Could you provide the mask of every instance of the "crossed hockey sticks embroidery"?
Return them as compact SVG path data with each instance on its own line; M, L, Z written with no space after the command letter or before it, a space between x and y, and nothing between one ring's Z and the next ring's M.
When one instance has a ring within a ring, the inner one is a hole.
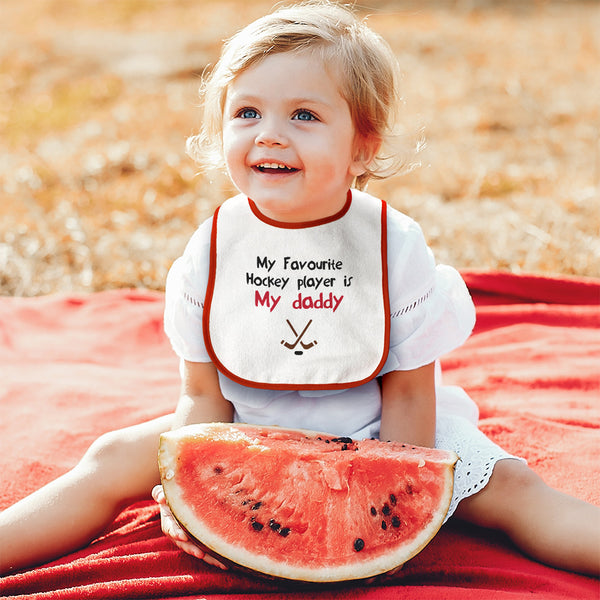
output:
M309 321L299 335L289 320L286 319L286 322L292 331L292 332L296 338L294 342L290 343L283 340L280 343L290 350L294 350L299 343L303 349L307 350L311 348L317 344L317 340L314 340L308 344L305 344L302 339L312 322L312 320ZM304 351L300 350L295 350L295 355L302 355Z

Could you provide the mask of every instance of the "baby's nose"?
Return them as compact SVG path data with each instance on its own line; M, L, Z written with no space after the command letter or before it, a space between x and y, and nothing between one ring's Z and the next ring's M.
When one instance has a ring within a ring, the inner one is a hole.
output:
M260 130L255 139L256 145L271 147L272 146L287 146L289 142L281 127L275 122L270 122L265 119L263 119Z

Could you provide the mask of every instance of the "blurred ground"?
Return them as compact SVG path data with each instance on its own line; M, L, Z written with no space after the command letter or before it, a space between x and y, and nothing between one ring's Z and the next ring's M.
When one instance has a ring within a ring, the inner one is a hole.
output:
M201 177L184 151L185 138L197 130L199 115L196 105L199 74L217 57L222 39L269 9L272 2L196 0L3 0L0 28L0 295L31 295L125 287L163 288L166 273L197 225L232 191L224 177ZM593 1L461 1L415 2L362 0L371 26L385 36L398 54L403 69L407 124L417 132L422 128L428 144L415 171L368 188L419 221L439 261L470 268L600 276L600 3Z

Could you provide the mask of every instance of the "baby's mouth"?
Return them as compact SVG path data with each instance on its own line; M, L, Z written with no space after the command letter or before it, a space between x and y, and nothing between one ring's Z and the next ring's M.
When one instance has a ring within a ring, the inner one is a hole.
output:
M283 164L275 163L265 162L256 164L253 168L263 173L270 174L283 174L294 173L298 171L298 169Z

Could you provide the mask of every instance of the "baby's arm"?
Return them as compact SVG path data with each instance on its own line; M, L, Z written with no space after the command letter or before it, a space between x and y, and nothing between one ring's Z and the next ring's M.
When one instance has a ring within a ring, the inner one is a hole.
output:
M230 422L233 418L233 405L223 397L219 383L217 370L212 363L197 363L184 361L183 365L181 393L175 415L173 429L189 424L205 422Z
M233 418L233 406L222 395L219 384L217 371L212 363L194 363L185 361L183 367L181 392L173 423L173 429L189 424L204 422L230 422ZM174 518L167 505L162 486L158 485L153 490L152 494L155 500L160 506L162 530L173 542L180 549L196 557L221 568L226 568L221 563L203 552L188 536Z
M384 441L391 440L427 447L433 447L435 443L436 401L435 387L434 362L416 369L407 371L395 371L385 374L382 378L382 411L380 435L380 439Z

